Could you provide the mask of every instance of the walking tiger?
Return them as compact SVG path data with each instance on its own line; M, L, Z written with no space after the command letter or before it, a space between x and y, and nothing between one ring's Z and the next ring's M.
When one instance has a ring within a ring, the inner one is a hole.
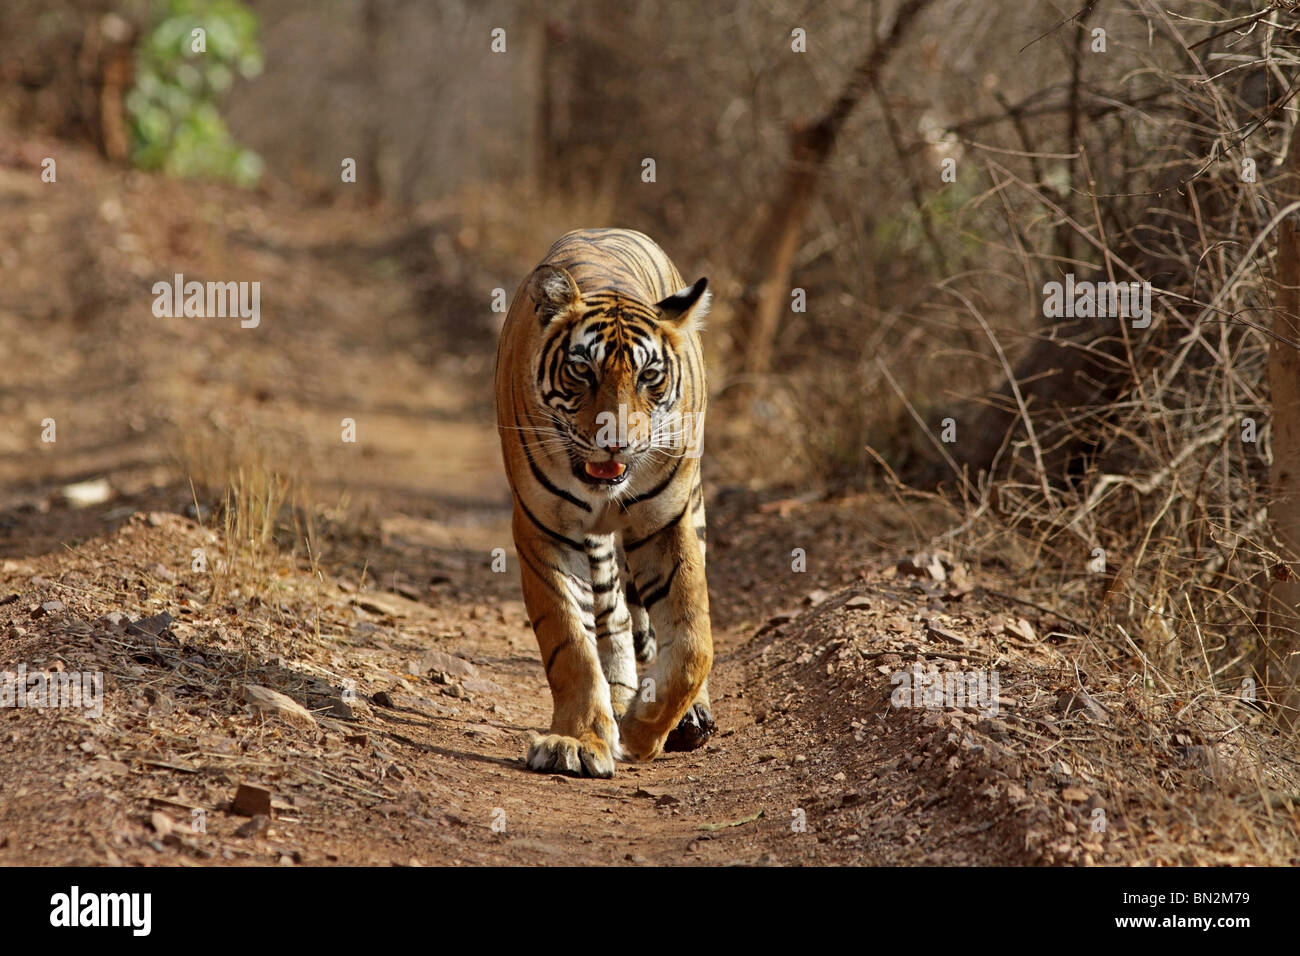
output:
M514 505L512 525L527 612L536 636L554 704L549 734L534 736L525 761L529 770L610 778L617 759L650 760L665 750L694 750L716 731L706 686L713 653L705 572L705 516L699 464L706 399L705 369L699 335L710 297L704 277L687 286L662 249L640 232L622 229L588 229L568 233L557 241L516 292L501 333L495 368L497 422Z

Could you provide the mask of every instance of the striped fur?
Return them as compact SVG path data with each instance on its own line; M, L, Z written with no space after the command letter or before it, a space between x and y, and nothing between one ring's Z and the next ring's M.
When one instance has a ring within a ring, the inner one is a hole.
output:
M608 777L616 759L650 759L665 749L695 749L714 731L706 685L712 654L704 563L705 516L698 457L706 404L705 370L698 332L709 302L703 278L689 287L659 247L637 231L593 228L563 236L517 291L501 334L495 372L497 416L505 464L514 500L513 530L525 601L554 700L550 734L535 738L526 760L530 770Z

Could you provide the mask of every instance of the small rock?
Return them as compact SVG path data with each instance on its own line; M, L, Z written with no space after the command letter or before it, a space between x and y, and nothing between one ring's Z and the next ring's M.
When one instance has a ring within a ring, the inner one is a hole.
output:
M164 611L158 614L142 618L126 626L126 633L136 636L158 637L175 621L171 614Z
M394 587L394 591L398 594L410 600L418 602L423 596L421 591L413 586L405 583L399 583Z
M238 828L235 832L237 836L245 838L252 837L268 829L271 822L269 816L262 814L258 814Z
M414 613L427 612L427 608L418 602L412 601L397 594L382 592L368 592L354 596L349 602L368 612L391 617L407 617Z
M867 608L873 607L874 603L870 597L866 595L857 595L850 598L845 602L844 607L850 609Z
M231 806L232 812L241 815L255 818L260 815L269 817L271 813L271 804L272 796L270 791L264 788L246 784L240 784Z
M492 694L502 694L505 692L503 687L489 680L478 678L466 678L461 683L462 688L466 691L471 693Z
M471 663L453 655L437 650L429 650L410 663L411 673L424 676L433 671L446 675L467 678L472 678L478 675L477 668Z
M379 691L372 695L372 701L378 706L393 709L396 705L390 693L386 691Z
M104 503L112 497L112 487L106 478L100 478L66 485L61 490L62 497L71 507L78 508L88 507Z
M7 632L7 637L10 639L17 639L26 635L26 629L19 626L15 625L8 628Z
M316 721L311 712L288 696L260 685L244 685L244 700L252 710L265 716L278 716L296 725L304 727L316 727Z
M1061 792L1062 799L1069 803L1085 803L1089 800L1090 794L1086 789L1079 787L1072 786L1064 788Z
M966 643L964 639L953 631L947 630L938 626L931 620L926 623L928 633L946 642L960 646Z
M159 579L169 582L174 582L177 576L174 571L159 562L152 569L152 574Z
M157 811L151 814L150 822L152 827L159 837L164 839L171 834L175 827L175 824L168 815L160 811Z
M1007 723L1000 720L989 718L985 718L979 720L976 724L976 730L997 741L1005 741L1009 735L1009 727Z
M357 698L348 701L339 696L332 696L319 702L317 709L324 709L325 716L332 717L343 720L356 720L368 715L369 709L363 701Z

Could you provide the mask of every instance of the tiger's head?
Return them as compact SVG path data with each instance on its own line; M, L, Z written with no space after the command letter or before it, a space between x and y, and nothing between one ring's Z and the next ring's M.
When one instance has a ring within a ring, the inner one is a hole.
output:
M582 483L615 496L637 472L661 463L664 458L692 454L702 422L693 421L692 410L701 406L691 392L691 381L702 381L699 354L690 341L708 309L707 279L703 278L660 301L647 303L622 292L606 290L582 295L572 276L562 268L543 264L529 277L528 292L544 332L534 377L537 397L549 415L554 437L566 452L573 473Z

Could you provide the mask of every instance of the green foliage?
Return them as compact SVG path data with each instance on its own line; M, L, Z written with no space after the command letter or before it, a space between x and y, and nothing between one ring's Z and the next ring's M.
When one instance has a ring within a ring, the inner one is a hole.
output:
M235 143L217 109L216 99L230 87L237 74L249 79L261 72L262 62L257 36L259 24L257 16L240 0L156 0L153 28L142 41L135 60L136 82L126 101L132 124L132 163L141 168L162 171L172 176L228 179L245 186L255 185L262 173L262 161L258 155ZM194 51L196 28L205 31L203 52Z

